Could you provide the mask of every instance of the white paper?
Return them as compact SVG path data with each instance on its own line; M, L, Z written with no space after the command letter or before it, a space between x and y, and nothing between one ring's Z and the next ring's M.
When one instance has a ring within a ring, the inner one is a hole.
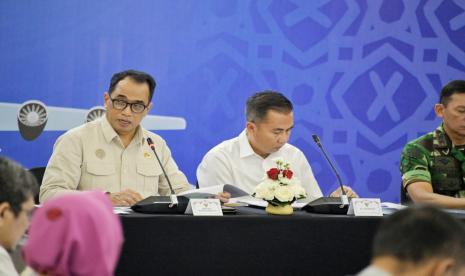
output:
M221 192L223 192L223 189L224 185L215 185L217 186L204 187L206 188L193 189L189 190L179 193L179 195L185 195L193 193L207 193L211 194L216 195Z
M407 206L395 203L389 202L382 202L381 204L382 210L384 215L389 215L397 211L407 207Z
M122 206L114 206L113 208L113 212L116 214L129 214L133 212L131 208L130 207Z
M407 206L395 203L389 202L382 202L381 205L383 208L388 208L393 209L400 210L406 207L407 207Z
M245 203L252 206L265 207L268 205L268 202L265 201L261 199L254 198L250 196L246 196L237 198L237 202Z
M465 210L459 209L441 209L444 211L450 214L459 215L465 215Z
M230 198L227 203L224 203L224 206L232 207L247 206L248 206L248 204L244 202L242 202L240 201L240 197L236 197L238 198Z

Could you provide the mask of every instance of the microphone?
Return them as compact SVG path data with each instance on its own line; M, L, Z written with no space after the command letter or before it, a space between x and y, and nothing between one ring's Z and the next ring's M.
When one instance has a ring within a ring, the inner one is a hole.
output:
M147 137L146 140L150 148L151 148L166 179L170 190L170 196L150 196L145 199L141 200L131 207L135 212L146 213L171 214L176 213L184 213L187 207L189 200L187 197L181 196L178 197L175 193L170 180L160 159L155 149L155 145L150 137Z
M149 137L147 137L146 141L154 153L157 160L168 183L170 189L170 193L171 205L168 207L172 208L172 207L177 205L178 203L177 197L173 189L169 178L167 174L155 149L155 146L151 138Z
M343 186L341 178L337 170L330 159L329 158L324 148L321 143L320 138L315 134L313 134L312 137L314 141L320 149L322 152L325 158L329 164L332 169L333 172L336 176L340 187L342 192L341 198L342 204L349 204L348 198L344 189Z
M335 175L336 175L338 182L342 192L340 199L336 197L322 197L310 202L305 206L302 209L308 212L328 214L347 214L349 202L347 195L343 187L341 178L333 163L329 158L326 152L321 143L320 139L317 135L313 134L312 137L314 141L320 149Z

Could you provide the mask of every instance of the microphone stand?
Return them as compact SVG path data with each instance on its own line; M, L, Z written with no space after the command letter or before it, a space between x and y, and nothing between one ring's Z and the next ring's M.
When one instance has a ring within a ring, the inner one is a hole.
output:
M329 164L337 178L338 182L342 192L342 195L340 196L342 205L348 205L349 203L348 197L344 189L341 178L338 172L333 164L329 158L324 148L323 147L319 138L316 134L313 134L312 137L315 142L322 152L325 158Z
M174 191L171 184L170 180L165 170L157 153L156 154L155 146L151 138L149 137L147 137L147 143L154 153L157 160L168 183L170 190L170 197L171 203L168 208L172 208L178 205L178 201L177 196Z
M308 212L316 213L329 214L347 214L349 204L349 200L342 184L341 178L335 167L327 155L317 135L312 135L313 139L318 146L321 150L325 158L330 165L331 168L335 174L342 192L341 198L333 197L322 197L310 202L302 208Z
M170 196L150 196L145 199L141 200L131 207L135 212L147 213L164 214L173 214L177 213L181 214L184 213L187 207L189 200L187 197L181 196L177 196L175 193L170 180L160 159L155 149L155 145L150 137L146 138L146 139L149 146L152 150L163 173L167 181L170 191Z

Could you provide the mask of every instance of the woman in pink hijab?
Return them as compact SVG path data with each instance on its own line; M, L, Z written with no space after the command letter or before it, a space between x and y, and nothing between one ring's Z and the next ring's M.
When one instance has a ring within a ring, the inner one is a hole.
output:
M29 238L23 249L23 256L27 265L40 274L55 276L71 276L75 275L98 276L113 275L116 266L118 261L123 239L120 220L113 212L112 204L105 194L101 192L94 191L68 194L49 200L38 209L34 213L29 230Z

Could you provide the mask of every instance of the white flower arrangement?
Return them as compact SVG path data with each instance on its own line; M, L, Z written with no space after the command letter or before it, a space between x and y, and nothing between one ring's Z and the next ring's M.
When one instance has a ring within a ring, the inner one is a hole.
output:
M257 198L262 199L275 206L282 206L290 204L296 200L306 197L306 191L301 185L299 180L294 176L289 164L280 159L275 160L277 166L272 168L267 171L261 183L256 187L254 193L251 195Z

